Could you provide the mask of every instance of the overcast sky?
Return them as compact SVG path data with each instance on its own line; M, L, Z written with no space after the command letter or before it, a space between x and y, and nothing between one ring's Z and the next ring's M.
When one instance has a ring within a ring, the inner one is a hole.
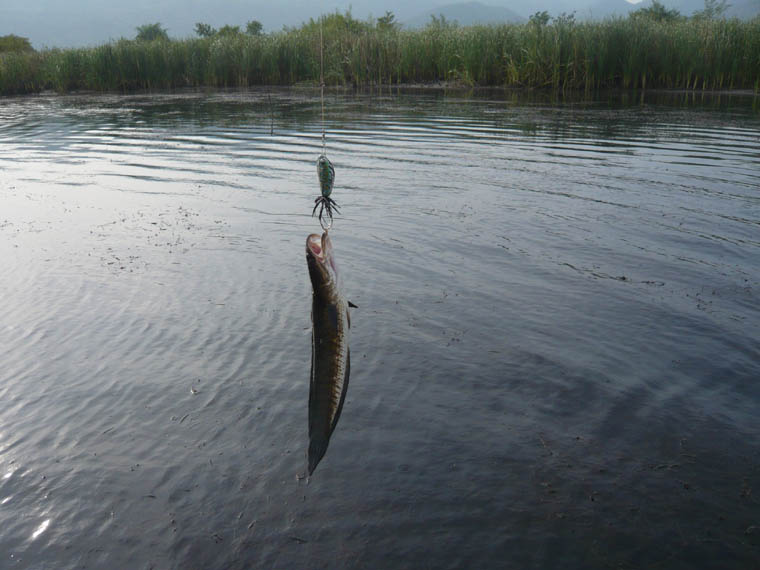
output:
M204 22L216 27L227 24L245 26L246 22L256 19L263 24L265 31L280 30L284 25L295 26L319 14L351 9L354 16L362 19L381 16L391 10L400 22L423 21L438 9L451 4L456 0L352 0L348 1L326 0L311 1L303 0L0 0L0 36L11 33L29 38L36 48L49 47L88 46L123 37L134 38L137 25L159 22L168 30L170 36L179 38L192 36L195 22ZM546 10L555 15L576 11L579 16L592 15L600 18L613 10L617 11L630 9L629 0L481 0L482 4L509 11L524 18L540 10ZM666 5L679 7L686 15L703 5L703 0L663 0ZM734 4L745 2L756 2L760 5L760 0L734 0Z

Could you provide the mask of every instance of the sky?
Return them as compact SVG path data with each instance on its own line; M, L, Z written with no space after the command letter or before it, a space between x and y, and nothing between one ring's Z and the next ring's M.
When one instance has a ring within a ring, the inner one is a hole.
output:
M96 45L124 37L133 39L137 25L160 22L172 37L180 38L193 36L195 22L205 22L217 28L226 24L244 26L249 20L259 20L266 31L280 30L284 26L296 26L323 13L351 10L354 16L362 19L381 16L391 10L401 23L417 23L429 21L431 14L438 13L457 0L322 0L318 1L300 0L134 0L122 0L0 0L0 35L14 34L29 38L35 48L85 46ZM603 17L614 12L624 14L632 8L632 0L479 0L492 8L485 12L491 17L508 13L523 19L540 10L546 10L553 15L576 12L577 17ZM688 14L702 7L704 0L664 0L665 5L679 7L682 12ZM476 6L460 7L457 13L473 13L478 11ZM734 4L753 1L760 8L760 0L734 0Z

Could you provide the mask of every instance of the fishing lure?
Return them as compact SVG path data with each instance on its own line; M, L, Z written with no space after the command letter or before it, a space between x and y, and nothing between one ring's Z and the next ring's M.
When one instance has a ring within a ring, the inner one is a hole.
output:
M315 199L315 205L312 212L312 216L316 215L317 208L319 208L318 218L321 226L326 231L332 226L333 216L333 212L339 213L338 205L330 196L332 191L335 177L335 170L329 159L323 154L318 158L317 165L317 171L321 189L321 195ZM329 222L323 219L325 215L329 218Z

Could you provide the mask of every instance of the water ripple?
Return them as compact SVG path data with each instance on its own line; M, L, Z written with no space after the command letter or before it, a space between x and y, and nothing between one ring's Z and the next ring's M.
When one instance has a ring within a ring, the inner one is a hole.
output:
M352 312L351 389L327 456L309 485L297 478L304 468L310 350L310 288L304 257L304 237L318 227L309 214L318 191L315 160L321 149L320 105L311 90L11 98L0 104L0 254L4 262L0 324L0 550L10 567L297 567L488 566L508 556L519 567L656 564L640 552L690 552L701 560L731 560L750 568L757 555L743 533L757 510L750 492L758 465L759 308L760 122L749 97L726 108L705 103L590 101L553 103L438 93L331 96L326 125L328 154L336 167L335 197L343 213L331 230L348 297L360 307Z

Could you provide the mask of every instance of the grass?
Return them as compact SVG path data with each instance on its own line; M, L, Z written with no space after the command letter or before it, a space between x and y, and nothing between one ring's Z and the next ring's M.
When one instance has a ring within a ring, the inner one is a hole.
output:
M571 18L559 18L546 25L535 23L461 27L437 20L420 30L405 30L358 20L336 13L322 19L324 50L324 76L326 84L353 85L453 82L468 85L544 88L558 90L589 90L614 87L633 88L733 89L748 88L760 91L760 17L748 21L683 19L672 22L660 22L639 18L611 19L601 22L576 22ZM320 24L313 20L300 27L257 36L242 34L190 39L145 41L121 40L92 48L50 49L39 52L6 52L0 54L0 95L36 92L49 89L64 92L79 90L108 91L165 90L187 87L246 87L256 85L285 85L320 80Z

